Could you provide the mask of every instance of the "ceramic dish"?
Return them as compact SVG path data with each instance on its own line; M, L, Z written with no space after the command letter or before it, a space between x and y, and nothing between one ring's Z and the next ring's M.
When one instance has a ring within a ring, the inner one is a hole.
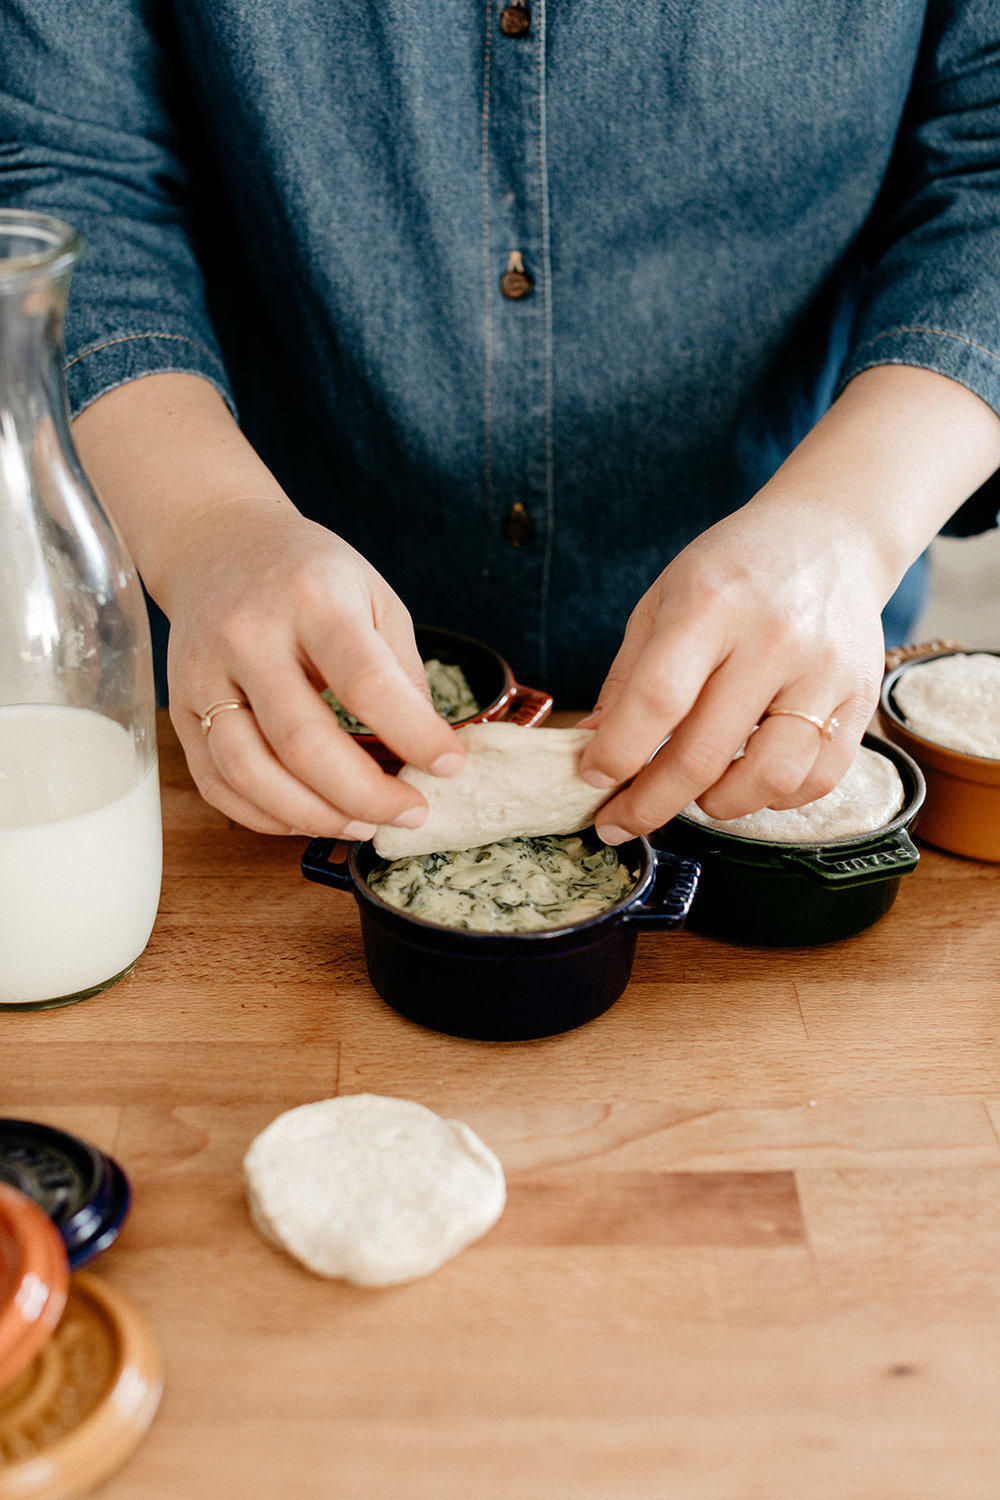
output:
M117 1162L92 1144L70 1133L37 1122L0 1118L0 1182L5 1181L27 1194L49 1215L62 1237L73 1271L90 1261L114 1242L129 1211L131 1193L129 1182Z
M926 801L920 820L919 834L922 841L949 852L984 861L1000 862L1000 761L948 748L913 733L897 708L892 693L902 674L915 665L944 655L969 654L957 649L939 649L934 645L908 647L887 656L888 667L882 686L880 708L883 729L888 738L907 752L919 764L926 781Z
M456 665L461 668L476 700L481 706L477 713L457 722L462 724L501 720L525 726L537 725L547 718L553 706L553 698L548 693L518 684L507 661L490 647L470 637L438 627L415 626L416 643L423 661L438 660L447 665ZM397 770L401 762L372 734L357 734L353 737L388 770Z
M163 1383L162 1359L156 1338L142 1314L120 1292L88 1272L74 1274L62 1318L38 1354L0 1393L0 1500L80 1500L91 1495L126 1461L145 1434L157 1410Z
M631 890L616 904L585 922L536 932L501 934L463 931L420 920L387 904L368 887L367 876L379 859L370 843L352 845L345 863L330 862L334 840L313 840L302 859L305 878L353 893L359 909L368 972L375 989L390 1006L404 1016L434 1030L470 1039L502 1041L533 1039L557 1034L581 1025L604 1013L623 993L630 975L639 930L675 931L683 926L698 882L698 863L653 850L641 837L620 847L622 863L639 874ZM599 847L592 829L587 836Z
M865 930L887 913L897 896L900 878L917 867L918 853L910 834L925 797L924 779L918 766L902 749L868 733L862 743L892 759L904 783L905 803L896 817L879 830L819 844L801 844L751 839L721 831L680 815L653 835L653 844L699 861L703 871L688 923L691 930L753 946L809 946L836 941Z

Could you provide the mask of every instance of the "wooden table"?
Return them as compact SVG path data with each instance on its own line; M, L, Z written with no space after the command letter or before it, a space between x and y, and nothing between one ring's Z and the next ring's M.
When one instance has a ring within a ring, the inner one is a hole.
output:
M119 1241L92 1267L145 1311L161 1337L168 1373L162 1408L141 1448L101 1493L108 1500L853 1500L973 1500L1000 1495L1000 868L925 851L886 919L861 937L823 949L775 952L732 947L690 934L640 937L631 986L606 1016L561 1038L522 1044L469 1043L424 1031L390 1012L367 983L354 900L300 878L300 841L265 838L230 825L198 799L165 717L161 748L166 846L161 916L134 974L104 995L66 1010L3 1016L3 1111L73 1129L114 1153L134 1182L134 1207ZM240 1161L252 1137L278 1113L306 1101L359 1090L406 1097L468 1122L501 1157L509 1178L509 1205L494 1231L431 1277L393 1290L365 1291L315 1277L259 1239L245 1211Z

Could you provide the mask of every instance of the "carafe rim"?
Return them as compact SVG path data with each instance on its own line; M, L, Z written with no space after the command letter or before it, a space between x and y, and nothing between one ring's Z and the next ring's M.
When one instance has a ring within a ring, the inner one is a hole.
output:
M47 213L19 209L0 209L0 292L40 274L55 277L70 269L82 252L84 245L83 237L69 224ZM16 238L22 240L36 239L38 248L14 254L6 254L7 246Z

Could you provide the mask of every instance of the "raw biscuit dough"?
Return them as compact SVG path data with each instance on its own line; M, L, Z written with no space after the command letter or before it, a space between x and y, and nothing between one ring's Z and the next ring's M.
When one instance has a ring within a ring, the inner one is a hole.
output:
M542 728L490 722L463 726L455 731L467 751L466 761L457 776L442 779L411 766L404 766L399 777L422 792L430 809L424 824L415 830L380 825L373 840L376 853L386 860L446 851L458 851L516 837L573 834L587 827L612 792L591 787L578 775L579 756L595 731L575 728Z
M1000 657L985 652L943 656L910 666L897 677L892 692L896 707L913 733L942 746L985 758L1000 759Z
M905 802L905 790L898 772L890 757L865 747L860 747L854 761L837 786L828 794L798 808L782 810L765 809L729 820L712 819L693 802L684 809L684 815L702 824L749 839L793 843L820 843L873 831L890 822Z
M262 1235L318 1274L370 1287L386 1286L428 1275L485 1233L502 1214L507 1190L501 1163L465 1123L442 1118L417 1102L363 1093L309 1103L281 1114L254 1139L243 1160L250 1214Z

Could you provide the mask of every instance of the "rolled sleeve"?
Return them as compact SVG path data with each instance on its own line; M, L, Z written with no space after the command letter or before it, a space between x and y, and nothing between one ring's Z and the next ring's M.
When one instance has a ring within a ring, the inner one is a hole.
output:
M185 145L175 126L182 73L171 55L164 11L158 5L115 0L102 4L99 19L88 0L25 0L0 10L0 205L49 213L74 225L87 246L76 270L64 327L65 371L70 404L74 416L104 392L143 375L175 371L198 375L214 384L233 407L225 365L212 328L198 259Z
M232 406L225 370L217 353L210 347L186 335L151 331L119 335L66 357L64 370L71 413L77 414L102 395L129 381L154 373L186 373L200 376L214 385Z

